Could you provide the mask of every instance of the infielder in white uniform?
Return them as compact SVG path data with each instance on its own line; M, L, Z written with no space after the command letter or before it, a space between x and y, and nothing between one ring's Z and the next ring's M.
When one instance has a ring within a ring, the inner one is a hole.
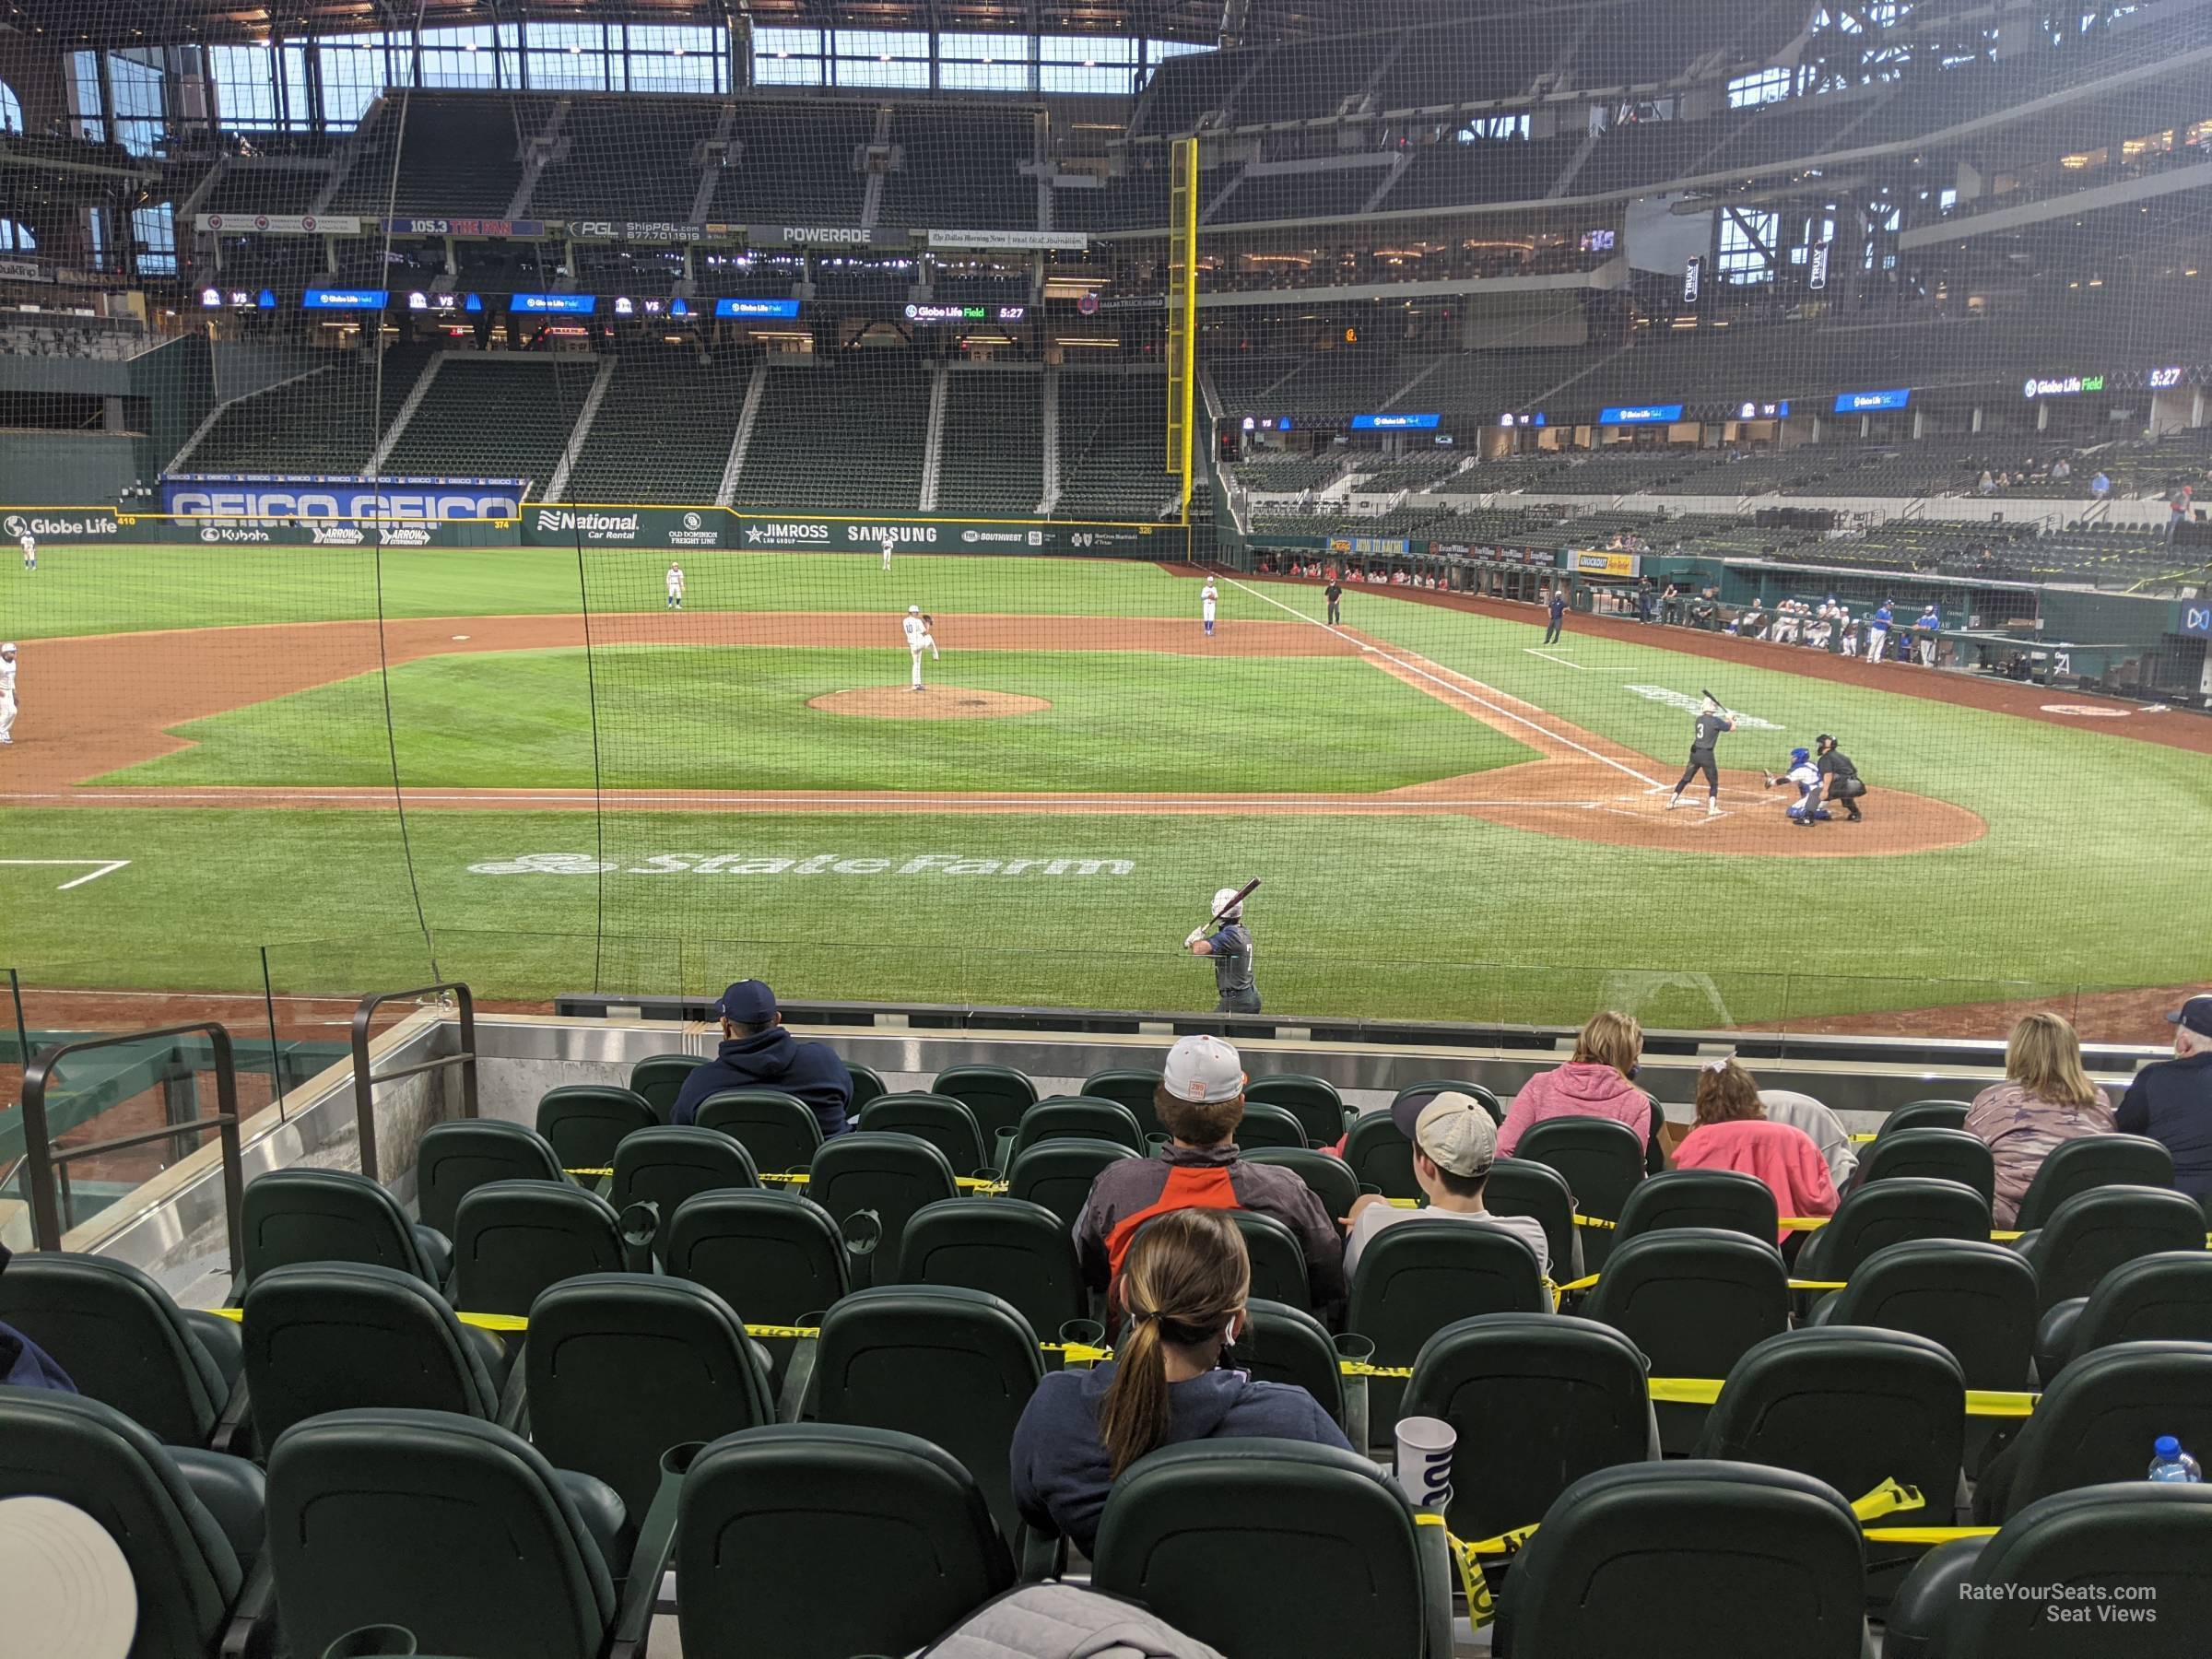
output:
M892 558L896 544L894 536L887 535L881 539L881 569L887 572L891 569Z
M24 568L29 571L35 572L38 568L37 545L33 535L27 532L21 535L19 543L22 552Z
M682 610L685 586L685 576L679 563L672 562L666 573L666 608L673 610Z
M922 663L923 653L927 650L934 660L940 656L931 630L934 619L921 612L919 606L911 606L901 624L912 664L912 689L916 692L924 691Z
M12 745L12 728L18 713L18 703L16 692L17 674L17 646L12 642L0 644L0 745Z
M1203 625L1206 637L1214 637L1218 593L1213 578L1208 576L1204 584L1201 594Z

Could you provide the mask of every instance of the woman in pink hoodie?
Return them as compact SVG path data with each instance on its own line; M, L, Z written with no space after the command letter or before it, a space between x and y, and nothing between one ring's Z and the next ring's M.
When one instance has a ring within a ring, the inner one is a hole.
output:
M1747 1071L1732 1059L1707 1063L1699 1073L1695 1124L1675 1150L1676 1169L1726 1169L1751 1174L1771 1187L1781 1217L1832 1216L1840 1200L1825 1159L1809 1136L1795 1126L1766 1119L1756 1084ZM1778 1230L1778 1245L1790 1236L1787 1229Z
M1655 1173L1665 1167L1658 1133L1664 1117L1653 1101L1631 1082L1640 1063L1642 1033L1635 1018L1607 1009L1594 1016L1581 1030L1570 1063L1530 1078L1514 1099L1497 1136L1500 1156L1512 1156L1521 1137L1535 1124L1555 1118L1575 1116L1603 1117L1624 1124L1646 1147L1646 1171Z

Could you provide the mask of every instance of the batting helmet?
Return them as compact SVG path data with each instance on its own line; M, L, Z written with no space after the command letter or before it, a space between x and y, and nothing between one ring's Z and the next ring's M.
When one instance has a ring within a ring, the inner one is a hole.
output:
M1233 920L1241 918L1241 904L1231 903L1238 899L1239 888L1223 888L1217 891L1211 905L1216 915Z

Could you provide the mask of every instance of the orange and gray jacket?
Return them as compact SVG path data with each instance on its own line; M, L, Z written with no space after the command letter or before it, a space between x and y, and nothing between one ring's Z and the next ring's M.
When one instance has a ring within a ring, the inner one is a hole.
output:
M1299 1240L1305 1255L1312 1295L1317 1310L1342 1303L1345 1295L1341 1234L1317 1197L1293 1171L1281 1167L1246 1162L1233 1145L1207 1150L1170 1146L1157 1158L1112 1163L1098 1175L1073 1230L1086 1281L1092 1288L1108 1288L1110 1305L1120 1306L1115 1288L1125 1254L1138 1228L1157 1215L1187 1206L1249 1210L1284 1222Z

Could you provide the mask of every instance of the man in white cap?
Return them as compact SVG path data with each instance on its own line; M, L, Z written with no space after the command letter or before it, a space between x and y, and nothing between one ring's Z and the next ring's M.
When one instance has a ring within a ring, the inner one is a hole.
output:
M1195 956L1213 959L1218 995L1216 1012L1257 1014L1263 1010L1253 974L1253 947L1251 935L1242 924L1241 904L1236 903L1239 888L1218 888L1211 903L1215 921L1194 930L1184 940L1185 947ZM1208 938L1206 928L1218 923L1218 930Z
M1183 1207L1245 1209L1280 1220L1299 1238L1306 1259L1312 1300L1318 1311L1341 1303L1344 1288L1339 1235L1334 1222L1304 1181L1288 1168L1243 1160L1234 1137L1243 1116L1246 1078L1237 1050L1218 1036L1194 1035L1176 1041L1166 1059L1153 1103L1155 1114L1171 1139L1157 1158L1117 1161L1100 1171L1072 1230L1087 1284L1108 1290L1110 1307L1118 1307L1117 1283L1123 1261L1138 1229L1153 1217Z
M1539 1274L1549 1275L1547 1240L1541 1221L1530 1217L1499 1215L1486 1210L1483 1193L1497 1156L1497 1126L1485 1108L1473 1096L1447 1089L1420 1103L1410 1126L1415 1180L1425 1194L1426 1207L1418 1210L1394 1207L1382 1194L1365 1194L1353 1205L1344 1255L1345 1277L1349 1281L1362 1250L1382 1228L1418 1217L1454 1218L1500 1229L1521 1240L1534 1253Z
M17 647L13 642L0 643L0 745L12 745L12 728L18 713L17 686Z
M934 660L939 656L931 629L934 619L923 613L918 606L910 606L902 626L912 665L912 689L916 692L924 691L923 673L921 665L923 651L929 651Z

